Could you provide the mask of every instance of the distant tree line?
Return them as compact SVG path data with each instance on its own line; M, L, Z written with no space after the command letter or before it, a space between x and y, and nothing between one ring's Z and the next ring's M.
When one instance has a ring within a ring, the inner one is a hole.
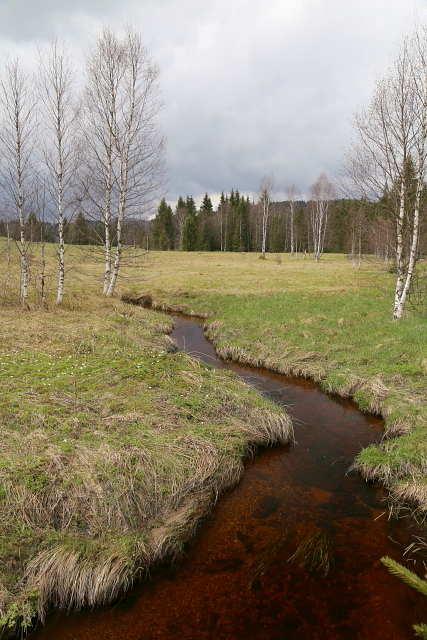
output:
M65 244L84 245L94 245L103 246L104 227L101 223L85 217L83 213L79 212L70 223L64 216L63 225L63 235ZM25 222L24 227L24 239L29 245L35 243L59 243L58 223L44 222L38 220L35 213L31 212ZM150 230L151 226L149 221L141 220L134 220L123 223L122 240L124 245L135 245L147 249L147 239L151 234ZM20 227L19 220L0 219L0 236L19 242L20 238ZM117 237L115 231L115 220L112 219L110 228L111 246L117 247Z
M154 218L150 220L130 220L124 223L122 231L123 245L140 247L145 250L262 252L262 212L259 204L240 194L238 190L233 190L228 194L222 193L218 207L215 211L210 197L206 193L198 209L192 196L180 197L174 207L161 200ZM354 199L334 199L329 202L327 219L325 224L323 252L347 254L358 267L363 255L372 255L393 269L393 248L395 241L394 221L384 214L388 201L393 198L393 193L384 195L376 204ZM306 257L315 258L313 239L313 209L317 209L313 201L300 199L293 202L285 200L272 202L267 223L266 253L288 253L295 258ZM101 222L86 217L80 211L71 222L64 218L63 225L64 240L67 244L103 246L105 229ZM43 242L58 242L58 223L41 222L32 211L24 224L24 235L26 243ZM0 219L0 235L19 242L20 236L19 220ZM427 222L423 222L419 247L420 256L426 254ZM113 218L110 231L111 247L118 246Z
M150 236L149 247L156 250L262 252L262 211L259 203L255 203L247 196L241 196L238 190L233 190L228 194L222 193L218 208L214 210L209 194L205 194L201 206L197 209L192 196L180 197L173 208L163 199L160 203L155 217L151 222L148 231ZM266 252L272 253L290 252L295 257L314 255L312 221L313 202L300 199L294 202L286 201L272 201L267 222L266 239ZM373 253L386 256L386 250L377 239L377 235L372 237L364 221L360 232L356 228L358 219L360 224L360 208L366 209L366 204L344 199L334 199L329 202L328 213L324 231L324 252L347 253L351 256L360 250L362 254ZM373 216L372 212L365 217Z

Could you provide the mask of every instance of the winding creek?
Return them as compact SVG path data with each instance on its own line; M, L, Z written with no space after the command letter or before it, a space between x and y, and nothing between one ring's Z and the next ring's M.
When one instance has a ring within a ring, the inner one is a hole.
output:
M323 394L315 384L220 361L203 335L203 322L174 316L173 338L192 354L217 367L232 369L247 382L284 407L294 419L296 443L260 451L246 464L244 477L240 484L221 498L209 517L201 526L182 563L176 567L162 566L117 604L92 611L52 614L46 624L30 634L31 640L202 640L401 640L414 637L411 624L427 620L427 610L425 598L388 573L378 559L385 554L401 561L404 548L420 533L407 519L388 520L384 490L346 471L359 449L382 438L381 420L361 413L351 402ZM304 539L316 532L325 545L330 545L331 563L327 575L321 570L311 572L300 565L302 556L289 560ZM422 566L419 556L415 567Z

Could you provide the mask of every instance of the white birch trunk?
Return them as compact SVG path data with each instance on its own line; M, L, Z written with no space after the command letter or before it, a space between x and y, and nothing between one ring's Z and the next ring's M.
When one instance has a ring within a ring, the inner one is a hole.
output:
M404 263L403 252L404 248L403 243L403 229L405 210L405 194L406 188L404 175L402 175L400 192L399 211L396 221L396 248L395 252L396 256L396 271L397 273L395 291L394 304L393 318L396 319L401 317L402 309L401 301L404 283Z
M129 153L130 154L132 135L132 130L134 123L137 74L139 59L131 57L131 71L129 91L129 99L130 101L129 112L127 116L125 142L122 148L121 141L116 138L115 142L120 164L119 173L119 205L116 232L117 245L115 255L114 263L109 286L106 295L110 298L114 293L119 270L122 253L122 236L123 222L125 217L126 201L128 185Z
M63 302L65 273L65 254L64 231L63 208L63 166L62 143L61 118L61 106L58 100L57 111L57 159L57 210L58 232L58 240L59 244L58 251L58 282L56 304L59 305Z
M64 211L70 206L70 180L74 180L76 167L74 155L75 123L76 115L73 104L73 93L74 73L71 67L70 59L65 46L54 39L51 43L48 51L40 52L38 63L39 67L40 89L46 122L46 137L48 141L48 145L44 152L46 167L48 171L47 187L55 204L58 227L58 280L56 298L56 305L61 305L64 297L65 265Z
M258 192L259 194L259 204L261 208L261 255L263 259L265 259L267 234L269 213L273 195L275 182L273 174L271 173L264 176L261 180Z
M27 248L25 237L25 202L28 195L28 184L32 170L31 159L36 132L36 125L34 112L35 104L30 80L26 74L21 70L18 59L12 60L7 57L3 76L0 80L0 98L2 122L0 129L0 139L2 143L2 151L0 162L2 185L11 208L18 217L20 237L18 246L20 255L20 296L23 307L28 307L29 266ZM8 247L8 266L10 263L10 246L9 223L7 219Z
M290 214L290 258L293 259L294 257L294 215L293 206L291 206Z
M104 295L106 294L110 285L111 271L111 239L110 234L111 212L112 173L112 139L111 132L109 134L109 143L106 154L106 165L107 169L106 180L105 203L104 218L104 231L105 253L105 264L103 290Z

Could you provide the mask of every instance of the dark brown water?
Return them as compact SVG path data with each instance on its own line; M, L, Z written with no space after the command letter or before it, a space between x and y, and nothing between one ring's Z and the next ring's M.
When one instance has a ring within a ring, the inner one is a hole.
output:
M114 606L67 615L54 613L45 627L31 633L32 640L325 640L399 640L413 637L411 624L427 620L427 600L390 575L378 559L387 554L402 562L402 553L417 532L408 520L389 520L381 486L364 482L354 474L345 473L360 448L380 439L382 434L381 421L374 417L361 414L352 403L326 396L312 383L221 362L204 338L201 322L175 316L173 337L191 353L216 366L233 369L249 383L286 408L295 420L296 444L261 451L247 463L242 483L220 499L209 518L202 525L183 562L177 568L163 567ZM322 570L309 571L295 560L288 561L300 544L315 532L330 545L331 564L326 576Z

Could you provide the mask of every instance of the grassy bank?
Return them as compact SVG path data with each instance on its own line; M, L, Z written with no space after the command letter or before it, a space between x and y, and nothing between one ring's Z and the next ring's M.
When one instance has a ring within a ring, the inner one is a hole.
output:
M0 446L0 492L2 516L0 524L0 604L1 624L12 629L16 622L28 624L36 611L43 617L49 606L74 607L98 605L112 600L159 559L178 557L199 520L220 493L240 479L243 459L255 445L288 440L292 434L288 417L229 373L216 371L178 351L167 334L172 326L168 317L93 294L91 282L84 282L81 271L62 308L39 309L34 295L30 311L22 311L11 304L0 312L0 387L2 392Z
M381 265L367 259L358 271L345 256L325 255L318 265L307 259L290 261L289 256L281 256L281 261L271 254L265 262L252 255L181 254L158 254L152 265L158 275L143 290L152 294L154 305L160 308L175 308L207 317L206 332L219 354L225 358L267 368L287 374L312 378L320 383L325 391L354 399L362 410L382 415L385 419L386 436L380 445L372 445L360 453L354 465L366 479L378 479L388 486L392 496L400 503L407 502L425 514L427 510L427 318L408 313L399 323L391 319L394 277Z
M0 250L5 276L0 284L2 357L0 371L4 401L1 407L0 468L4 519L1 524L0 605L5 622L30 618L35 609L43 613L49 605L72 606L99 604L114 597L159 558L176 556L217 494L239 478L243 458L253 444L288 439L290 432L286 417L227 373L216 372L176 351L167 336L171 320L118 300L149 296L155 308L174 309L207 318L206 332L223 357L317 380L326 391L354 398L362 409L384 415L387 436L381 444L361 451L354 465L367 478L382 479L396 499L407 501L424 513L427 509L427 320L409 314L398 323L391 320L394 276L370 260L357 271L344 256L325 255L319 263L269 255L265 261L253 254L157 252L142 257L129 250L116 300L100 297L102 256L93 249L70 247L67 252L66 296L62 309L54 309L54 247L48 247L48 310L40 309L37 258L39 247L33 247L30 311L18 309L18 254L13 252L10 268Z

